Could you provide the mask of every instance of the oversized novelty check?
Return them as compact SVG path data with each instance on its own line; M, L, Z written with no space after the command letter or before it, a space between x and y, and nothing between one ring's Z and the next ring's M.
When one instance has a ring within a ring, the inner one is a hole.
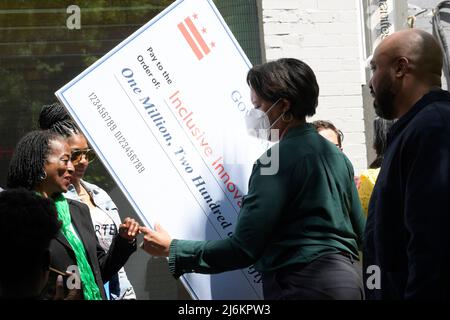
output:
M252 107L246 82L246 74L251 65L211 0L181 0L175 2L56 93L58 98L70 112L114 179L144 223L151 227L158 221L174 238L195 240L224 239L232 235L247 186L253 163L267 146L247 135L244 118L244 113ZM251 266L245 269L214 275L186 274L182 281L194 299L261 299L261 275Z

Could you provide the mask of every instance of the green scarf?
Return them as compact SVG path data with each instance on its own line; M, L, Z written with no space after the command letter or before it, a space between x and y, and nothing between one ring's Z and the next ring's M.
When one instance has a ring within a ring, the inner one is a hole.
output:
M62 223L61 229L63 234L68 241L75 253L77 264L78 266L82 284L84 297L87 300L102 300L102 298L98 285L97 285L91 268L87 260L84 247L80 239L74 235L70 228L71 223L71 219L68 202L62 194L59 194L54 200L59 219Z

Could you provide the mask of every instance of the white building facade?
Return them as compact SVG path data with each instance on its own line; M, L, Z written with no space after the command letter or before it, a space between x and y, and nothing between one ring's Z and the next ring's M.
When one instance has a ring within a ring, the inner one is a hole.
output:
M351 161L357 174L367 167L368 161L374 158L371 146L373 112L366 84L370 76L366 68L367 60L375 44L384 36L394 31L406 27L406 1L366 0L260 0L259 5L262 56L264 61L269 61L284 57L290 57L300 59L312 67L316 74L320 88L320 95L317 113L311 120L321 119L333 122L344 134L344 151Z

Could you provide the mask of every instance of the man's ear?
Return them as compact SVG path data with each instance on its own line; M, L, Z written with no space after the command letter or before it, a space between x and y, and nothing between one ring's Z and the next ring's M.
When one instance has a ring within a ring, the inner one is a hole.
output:
M404 57L401 57L397 59L395 68L395 72L397 77L402 77L407 74L407 73L409 69L409 62L408 58Z

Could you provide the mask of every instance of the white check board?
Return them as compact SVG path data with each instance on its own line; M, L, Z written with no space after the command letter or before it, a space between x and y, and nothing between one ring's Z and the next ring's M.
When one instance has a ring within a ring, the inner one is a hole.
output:
M250 63L212 2L208 0L181 0L175 2L66 85L56 92L58 99L65 105L112 176L144 223L149 226L158 221L174 238L196 240L225 239L233 232L243 195L247 193L247 186L253 162L268 147L246 134L244 114L251 106L246 76ZM186 274L182 281L194 299L262 299L260 274L251 267L214 275Z

